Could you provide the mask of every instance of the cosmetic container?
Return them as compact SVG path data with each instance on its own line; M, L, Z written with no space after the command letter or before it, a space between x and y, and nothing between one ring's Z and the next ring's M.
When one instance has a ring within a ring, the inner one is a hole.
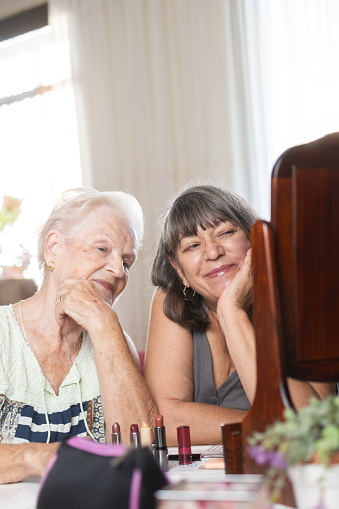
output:
M134 448L141 448L140 435L139 429L137 424L132 424L130 427L130 445Z
M152 450L152 429L148 424L147 422L143 421L140 430L141 447L149 447L150 450Z
M122 443L121 438L120 426L116 421L112 426L111 440L112 444L120 445Z
M181 426L177 428L178 450L179 461L179 465L187 465L192 463L191 443L190 436L190 430L189 426Z
M168 472L168 450L166 442L166 436L165 427L163 424L163 415L156 415L155 418L154 436L155 440L154 449L154 456L163 472Z

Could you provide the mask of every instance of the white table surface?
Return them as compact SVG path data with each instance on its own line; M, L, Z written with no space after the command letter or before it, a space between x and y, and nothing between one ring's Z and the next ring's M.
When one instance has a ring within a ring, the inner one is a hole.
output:
M36 509L37 500L39 488L40 477L32 477L19 483L0 485L0 509ZM222 475L222 470L205 469L201 467L204 460L201 462L195 462L191 465L185 466L181 466L176 462L171 461L168 476L170 480L175 481L180 479L189 477L198 478L218 472ZM193 446L191 452L196 453L205 452L210 449L214 450L209 446ZM274 504L272 509L291 509L286 506L278 504ZM177 448L170 448L169 453L173 454L177 453Z
M0 509L35 509L37 500L40 480L40 477L32 477L22 482L4 485L0 485Z

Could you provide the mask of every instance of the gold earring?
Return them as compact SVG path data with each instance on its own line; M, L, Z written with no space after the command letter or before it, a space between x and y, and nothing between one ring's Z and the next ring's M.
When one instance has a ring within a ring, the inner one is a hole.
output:
M54 270L55 266L55 262L52 260L50 260L48 264L48 268L52 273Z

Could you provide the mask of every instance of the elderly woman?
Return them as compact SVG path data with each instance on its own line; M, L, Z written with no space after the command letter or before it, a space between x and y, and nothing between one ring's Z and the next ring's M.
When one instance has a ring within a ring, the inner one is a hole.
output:
M0 442L0 482L14 482L31 475L40 475L62 439L72 435L89 436L96 441L105 441L105 431L109 438L114 421L120 424L123 440L127 442L128 432L131 423L151 420L153 404L139 369L137 352L129 337L124 333L112 306L127 284L130 270L136 259L143 232L143 213L135 197L123 192L99 192L88 187L67 191L51 213L40 234L38 248L39 263L44 272L41 286L34 296L18 304L0 307Z
M187 188L173 202L164 219L162 233L152 270L152 282L157 287L152 303L145 363L145 377L160 412L164 415L169 445L176 445L176 426L190 425L192 444L221 444L220 423L240 422L254 399L256 384L255 349L254 332L251 321L252 295L250 229L258 217L246 201L229 191L209 184ZM332 386L291 381L290 390L297 406L306 404L311 395L323 397L333 391Z

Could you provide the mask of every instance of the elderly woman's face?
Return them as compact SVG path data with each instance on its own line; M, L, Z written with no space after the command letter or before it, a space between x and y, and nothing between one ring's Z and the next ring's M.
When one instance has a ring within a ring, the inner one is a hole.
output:
M220 296L224 288L234 277L236 273L240 270L247 252L250 247L250 242L243 230L236 226L231 221L226 221L205 230L198 226L197 235L182 238L176 252L176 268L185 286L190 287L202 296L208 305L214 305Z
M135 237L126 216L122 213L109 206L100 206L89 213L80 224L73 238L62 250L61 257L58 261L58 269L62 271L61 278L87 279L93 282L96 289L103 299L111 305L126 286L128 279L128 273L136 258L137 253Z

